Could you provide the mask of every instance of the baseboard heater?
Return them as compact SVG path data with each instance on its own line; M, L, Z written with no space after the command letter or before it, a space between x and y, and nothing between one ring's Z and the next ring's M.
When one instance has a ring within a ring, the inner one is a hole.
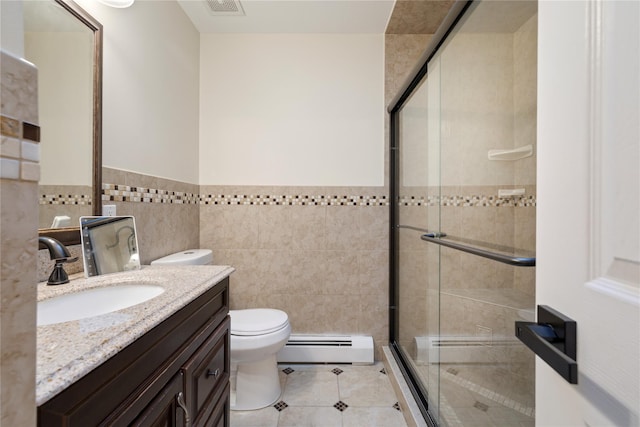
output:
M277 361L281 363L349 363L357 365L374 364L374 351L373 340L371 336L357 336L353 335L347 336L301 335L291 335L289 340L285 346L277 353Z

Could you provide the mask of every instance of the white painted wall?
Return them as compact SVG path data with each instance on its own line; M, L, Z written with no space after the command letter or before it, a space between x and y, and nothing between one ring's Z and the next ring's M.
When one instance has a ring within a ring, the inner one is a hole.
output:
M24 54L23 33L23 10L22 1L14 0L2 0L0 3L0 46L4 51L12 54L13 56L21 58Z
M125 10L105 6L93 0L78 0L77 3L104 25L103 120L103 165L114 168L192 183L198 183L198 117L199 63L199 33L175 1L138 1Z
M239 185L360 186L384 186L384 40L382 34L202 34L200 64L200 184Z
M87 32L25 32L25 57L38 68L38 92L39 124L42 130L40 147L41 159L41 171L40 184L57 185L92 185L93 122L93 35L88 29Z

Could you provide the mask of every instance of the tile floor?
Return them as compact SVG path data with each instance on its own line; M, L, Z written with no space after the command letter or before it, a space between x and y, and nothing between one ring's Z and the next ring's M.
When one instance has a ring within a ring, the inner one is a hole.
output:
M439 411L435 410L439 423L443 427L535 427L534 391L522 386L515 378L498 365L488 364L432 364L430 365L414 365L425 383L430 380L432 385L431 389L437 396L436 402L431 402L434 407L439 407ZM433 384L439 384L435 390Z
M281 398L275 405L256 411L231 411L231 427L308 427L406 427L406 423L397 403L397 399L381 362L366 366L338 365L283 365L279 366L283 392Z

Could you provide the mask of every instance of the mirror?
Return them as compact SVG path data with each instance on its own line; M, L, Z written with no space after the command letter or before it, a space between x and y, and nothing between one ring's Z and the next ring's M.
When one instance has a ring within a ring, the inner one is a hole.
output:
M140 269L140 262L134 216L120 216L107 217L89 216L91 217L80 217L81 238L85 276L87 277L118 272L128 271Z
M39 190L39 235L52 236L66 245L80 244L80 230L77 226L80 216L101 215L101 153L102 25L71 0L24 1L24 44L25 58L36 65L38 69L39 120L41 129L40 154L41 176Z

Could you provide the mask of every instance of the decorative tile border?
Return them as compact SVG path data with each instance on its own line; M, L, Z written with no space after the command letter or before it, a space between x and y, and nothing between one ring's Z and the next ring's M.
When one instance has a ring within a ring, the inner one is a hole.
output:
M264 206L268 205L289 206L389 206L389 200L387 196L373 195L313 195L304 194L294 195L270 194L199 194L167 190L136 187L118 184L103 184L102 195L102 201L179 204L222 205L234 206L243 205L251 205ZM536 196L524 196L508 198L500 198L494 195L474 195L468 196L452 195L442 196L401 196L398 201L398 206L442 206L465 207L536 207Z
M329 196L323 195L210 195L200 195L200 203L206 205L271 205L294 206L388 206L389 202L387 196L377 196L359 195L342 196L334 195Z
M442 196L429 196L425 197L407 196L400 196L397 206L443 206L466 207L536 207L536 196L522 196L506 198L500 198L494 195L474 195L470 196L448 195Z
M39 205L90 205L92 204L92 195L78 194L65 195L57 194L41 194L39 200Z
M262 195L244 194L211 194L201 195L176 191L127 186L125 185L103 183L102 188L102 201L132 202L147 203L188 204L213 205L257 205L261 206L270 205L295 206L389 206L387 196L352 195L348 196L342 195L278 195L266 194Z
M102 188L102 201L134 202L147 203L184 204L199 204L199 196L196 194L176 191L155 189L114 184L107 184L103 183Z

